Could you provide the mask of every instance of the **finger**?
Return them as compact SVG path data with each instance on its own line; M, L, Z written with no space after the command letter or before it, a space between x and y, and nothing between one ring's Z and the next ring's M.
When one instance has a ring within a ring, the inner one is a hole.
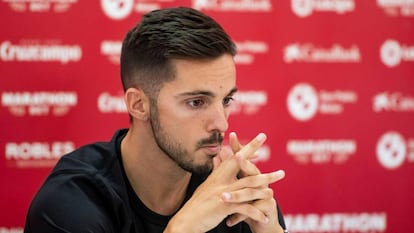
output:
M234 153L235 153L241 150L242 146L239 141L236 133L235 132L231 132L229 135L229 143L231 148L233 152Z
M233 191L242 189L247 188L254 188L263 186L267 186L270 184L280 180L284 178L285 174L286 173L282 170L278 170L278 171L250 176L244 177L238 180L232 184L230 185L228 190L233 190Z
M251 159L249 158L255 154L255 153L260 147L264 142L266 139L266 135L263 133L259 133L254 139L240 149L236 154L240 156L244 159Z
M244 177L253 175L257 175L261 173L259 169L249 160L243 159L238 153L236 156L236 159L238 163L240 168L239 177Z
M253 205L248 203L244 203L246 204L232 204L230 208L232 209L231 214L235 215L236 220L234 223L231 217L227 220L227 224L233 225L237 223L238 219L245 219L250 218L256 221L260 222L265 223L269 222L269 218L261 211ZM237 216L237 215L241 215L242 216ZM240 217L243 216L245 217Z
M241 222L246 220L248 217L246 215L238 214L234 214L230 216L229 216L227 220L226 221L226 225L230 227L231 227Z
M226 202L231 203L238 203L249 202L264 199L269 199L273 198L273 190L270 188L266 187L264 188L247 188L231 192L227 192L223 193L221 198Z

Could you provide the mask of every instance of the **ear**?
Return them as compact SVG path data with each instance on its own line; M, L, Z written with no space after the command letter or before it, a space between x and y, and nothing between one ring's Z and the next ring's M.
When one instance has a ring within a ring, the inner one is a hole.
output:
M141 89L137 88L128 88L125 93L124 98L127 109L127 110L132 117L137 119L140 120L144 121L148 120L150 114L149 111L149 99Z

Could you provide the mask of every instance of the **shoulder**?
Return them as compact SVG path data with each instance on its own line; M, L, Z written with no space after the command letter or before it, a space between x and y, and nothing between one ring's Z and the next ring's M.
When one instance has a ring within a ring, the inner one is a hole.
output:
M126 209L127 195L125 190L123 174L111 141L107 143L97 143L85 146L63 157L58 163L38 192L32 202L27 216L26 225L26 229L33 229L37 232L119 232L113 228L120 224L121 215L125 217L128 213Z

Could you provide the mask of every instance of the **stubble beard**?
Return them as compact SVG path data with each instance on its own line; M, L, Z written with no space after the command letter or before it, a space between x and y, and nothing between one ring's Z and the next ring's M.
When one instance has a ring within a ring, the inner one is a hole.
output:
M213 167L212 156L211 159L202 164L195 164L193 157L188 150L185 149L180 142L175 141L173 137L166 132L161 125L159 117L158 109L155 103L152 103L150 109L150 121L153 134L155 141L160 149L183 170L203 176L211 173ZM219 143L221 144L223 140L222 136L219 132L215 132L210 138L201 140L197 144L196 150L200 148L204 145L208 143Z

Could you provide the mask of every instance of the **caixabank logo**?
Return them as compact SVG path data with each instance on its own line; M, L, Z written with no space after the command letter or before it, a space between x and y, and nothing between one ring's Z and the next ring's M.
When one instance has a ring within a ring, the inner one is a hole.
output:
M385 168L391 170L397 169L401 167L405 163L414 163L414 138L405 138L402 134L397 131L390 131L383 133L379 138L377 142L376 151L377 158L380 164Z
M307 83L298 83L290 89L287 98L287 107L288 111L293 118L299 121L308 121L312 119L318 113L322 114L337 115L341 114L344 110L346 104L355 104L358 98L356 92L348 90L318 90L311 85Z
M352 45L348 47L335 43L329 47L318 46L312 43L292 43L285 46L284 51L284 61L289 64L294 62L305 63L358 63L362 61L362 58L359 47L356 45Z
M295 14L299 17L306 17L310 16L315 12L334 12L339 14L343 14L354 11L355 7L355 3L354 0L291 0L291 8L294 14Z

